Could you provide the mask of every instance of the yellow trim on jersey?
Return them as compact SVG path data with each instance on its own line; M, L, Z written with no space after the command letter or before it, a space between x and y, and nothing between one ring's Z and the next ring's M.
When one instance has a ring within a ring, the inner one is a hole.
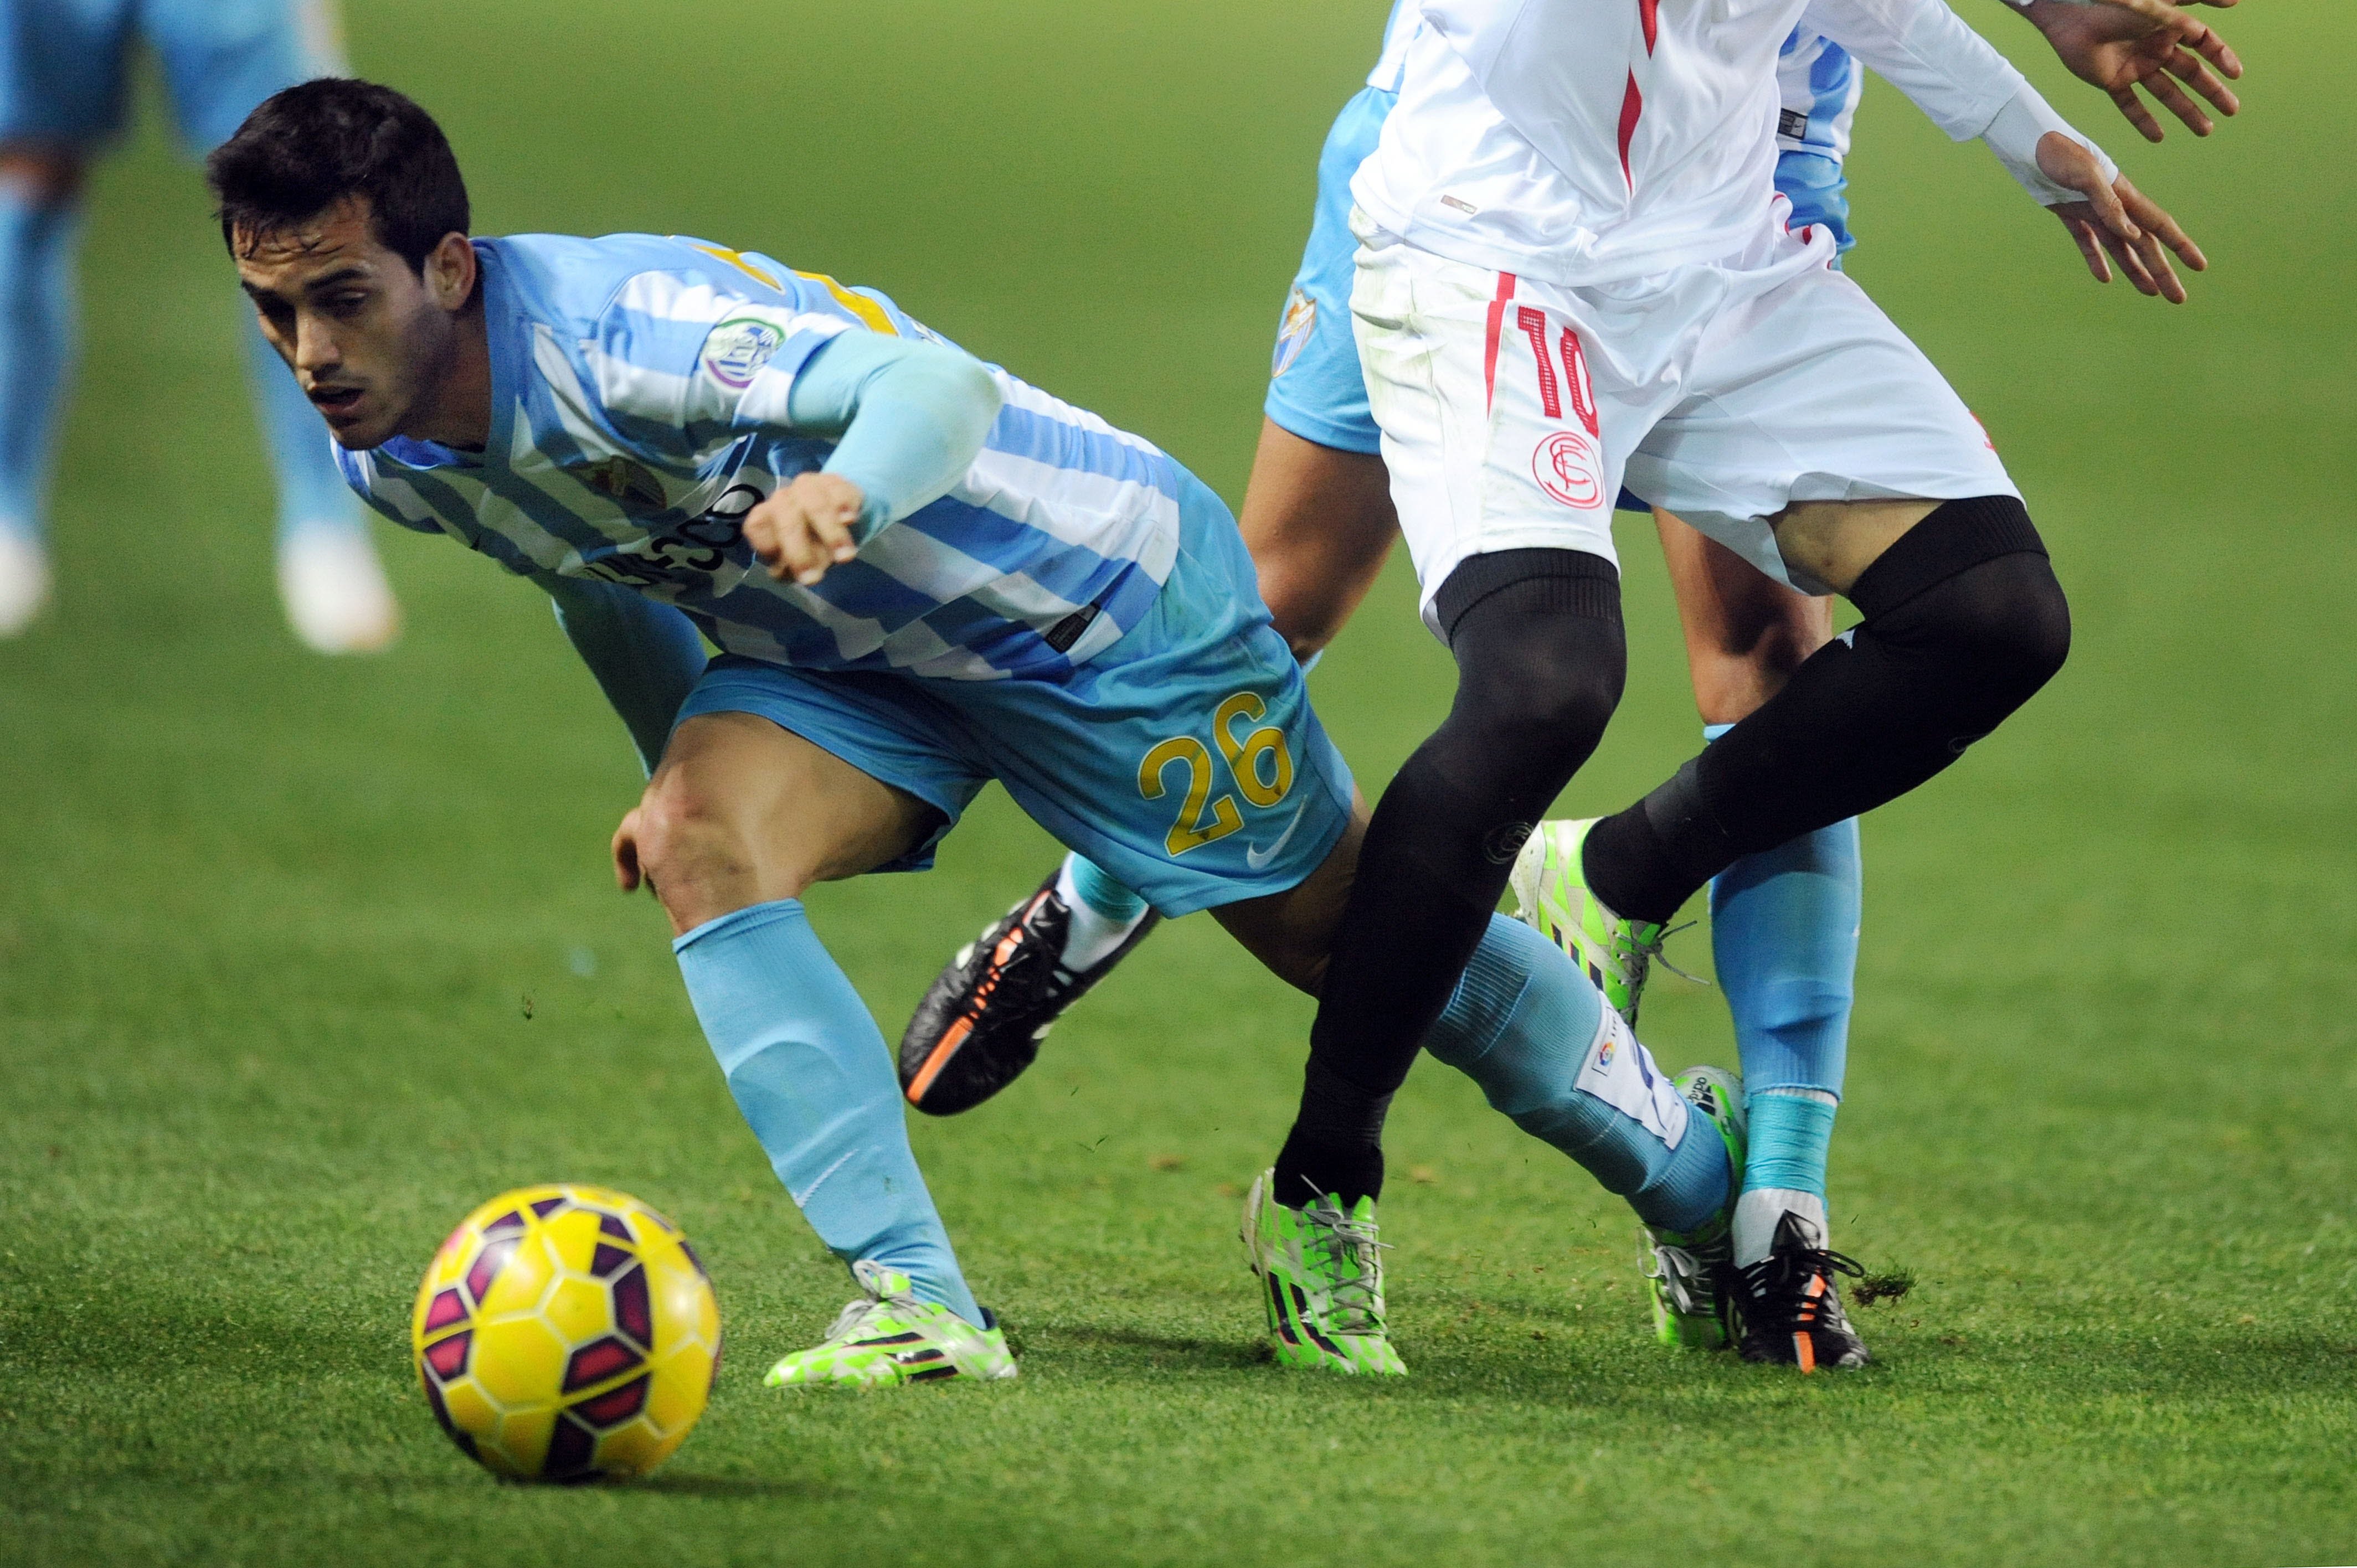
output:
M859 318L871 329L886 335L898 335L897 328L880 306L844 286L829 275L796 270L795 275L823 285L838 304Z
M767 287L773 289L781 289L781 282L750 263L743 252L716 246L692 242L692 248L736 268Z
M873 330L885 335L898 336L897 328L885 310L874 301L854 292L826 274L796 270L793 275L822 285L835 301ZM691 247L732 266L770 288L781 289L781 283L748 261L743 252L697 242Z

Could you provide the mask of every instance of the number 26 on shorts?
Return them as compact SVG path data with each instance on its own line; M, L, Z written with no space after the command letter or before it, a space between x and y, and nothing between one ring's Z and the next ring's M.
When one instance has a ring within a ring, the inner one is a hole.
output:
M1136 779L1141 795L1149 801L1163 799L1168 791L1165 774L1176 764L1186 768L1186 786L1180 808L1165 839L1167 852L1174 858L1237 832L1244 824L1233 794L1214 792L1217 767L1210 748L1193 736L1178 736L1157 743L1141 759ZM1294 780L1294 766L1282 730L1267 724L1252 729L1239 740L1234 728L1239 724L1255 724L1266 714L1266 703L1251 692L1233 693L1217 705L1211 733L1238 793L1256 810L1275 806L1288 795Z

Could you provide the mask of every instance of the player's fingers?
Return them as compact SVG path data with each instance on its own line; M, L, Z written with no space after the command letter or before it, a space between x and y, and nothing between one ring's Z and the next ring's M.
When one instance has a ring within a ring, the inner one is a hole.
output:
M2169 212L2131 188L2124 199L2141 226L2194 271L2207 271L2206 255Z
M2214 75L2199 56L2179 49L2173 52L2164 63L2169 72L2190 86L2222 113L2230 116L2239 113L2240 106L2237 95Z
M825 503L813 507L808 514L812 533L830 562L840 562L851 559L858 548L850 528L857 517L857 506L831 499Z
M797 506L780 529L780 558L771 575L780 580L791 579L803 586L814 585L823 578L828 566L833 564L833 552L820 540L806 511Z
M2112 91L2110 97L2131 125L2149 142L2158 143L2166 139L2163 128L2132 88L2122 88Z
M2208 136L2214 128L2214 124L2200 105L2169 77L2157 74L2146 81L2147 91L2198 135Z
M2158 236L2147 230L2146 237L2136 248L2158 295L2172 304L2181 305L2187 303L2190 296L2170 263L2168 252Z
M2064 218L2064 224L2080 249L2089 271L2097 282L2106 285L2112 281L2112 274L2095 227L2085 220Z
M610 851L619 890L628 894L635 891L641 878L635 835L637 811L634 810L622 820L611 841Z
M2096 220L2109 235L2126 242L2133 242L2142 237L2140 231L2110 182L2104 180L2099 175L2085 187L2084 192Z
M2184 40L2184 47L2194 50L2230 79L2239 80L2244 75L2244 68L2239 58L2224 39L2213 30L2205 27L2201 38Z
M2146 295L2158 295L2159 290L2133 242L2124 242L2107 231L2101 231L2100 235L2105 252L2132 286Z

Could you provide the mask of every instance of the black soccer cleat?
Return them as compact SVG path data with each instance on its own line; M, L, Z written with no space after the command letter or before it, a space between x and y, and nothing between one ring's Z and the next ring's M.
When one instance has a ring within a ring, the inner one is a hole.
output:
M1053 875L987 929L939 974L919 1004L899 1047L899 1074L909 1103L930 1115L949 1115L973 1108L1006 1088L1031 1065L1047 1033L1064 1010L1110 972L1161 919L1151 909L1117 950L1086 971L1075 974L1061 962L1072 911L1056 892Z
M1768 1257L1737 1271L1736 1302L1744 1325L1739 1351L1746 1361L1793 1363L1805 1374L1821 1368L1854 1368L1867 1365L1872 1358L1846 1318L1835 1276L1861 1277L1864 1271L1856 1261L1822 1246L1816 1228L1789 1210L1778 1221Z

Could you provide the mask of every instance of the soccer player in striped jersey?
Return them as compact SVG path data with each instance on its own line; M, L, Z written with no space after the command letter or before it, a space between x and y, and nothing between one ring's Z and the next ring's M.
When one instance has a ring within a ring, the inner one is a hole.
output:
M1420 7L1394 4L1376 67L1335 122L1320 156L1318 202L1306 251L1279 325L1260 452L1240 519L1277 627L1304 660L1315 660L1367 592L1398 531L1348 311L1357 242L1348 229L1350 179L1372 152L1394 105ZM1851 819L1742 859L1711 883L1714 951L1745 1069L1739 1086L1700 1074L1682 1080L1704 1101L1723 1101L1732 1087L1750 1112L1745 1189L1823 1204L1827 1143L1844 1075L1861 898L1857 823ZM996 1093L1028 1065L1050 1023L1135 946L1154 920L1144 902L1076 854L1051 879L955 958L921 1004L902 1042L902 1077L911 1101L936 1114L963 1110ZM1663 510L1655 519L1680 610L1707 740L1752 712L1832 635L1831 598L1798 594ZM2213 126L2175 77L2229 115L2238 105L2199 58L2240 74L2223 41L2162 6L2117 7L2030 0L2022 7L2076 75L2105 90L2149 140L2161 133L2135 93L2141 85L2200 135ZM1853 247L1843 169L1864 77L1855 59L1803 20L1780 51L1775 189L1791 204L1790 229L1828 231L1840 254ZM1577 875L1584 822L1548 822L1527 843L1512 878L1522 917L1566 944L1633 1023L1654 941L1616 950ZM1649 1230L1656 1332L1666 1344L1713 1347L1729 1342L1728 1313L1715 1279L1729 1261L1730 1236L1724 1226L1699 1236Z
M973 1297L911 1155L888 1049L799 902L811 882L929 864L935 843L993 777L1045 827L1171 915L1206 908L1282 979L1316 990L1365 824L1348 771L1310 711L1298 663L1268 622L1236 524L1213 494L1158 448L949 347L882 295L720 245L657 236L468 238L466 188L447 144L425 111L388 88L329 80L272 97L209 162L225 240L264 329L329 424L352 488L404 527L447 535L546 588L653 772L612 843L620 884L651 883L672 919L683 982L731 1090L782 1184L862 1290L819 1346L780 1360L772 1384L876 1384L1014 1374L1003 1335ZM1717 1134L1687 1135L1688 1110L1574 962L1531 929L1500 916L1480 945L1480 975L1435 1028L1435 1049L1656 1224L1687 1224L1729 1200L1736 1165ZM1342 1206L1309 1195L1265 1206L1256 1252L1286 1361L1377 1375L1403 1370L1385 1334L1372 1197ZM724 650L705 668L699 634Z

